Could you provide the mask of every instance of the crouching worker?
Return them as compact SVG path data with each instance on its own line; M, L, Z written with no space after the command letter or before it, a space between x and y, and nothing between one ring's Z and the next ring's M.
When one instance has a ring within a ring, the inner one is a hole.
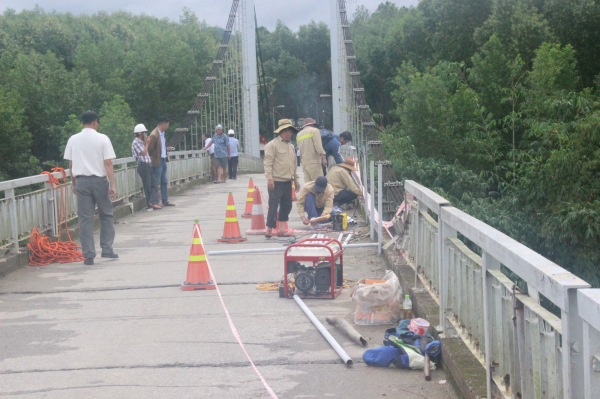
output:
M314 181L306 183L302 188L298 194L297 209L302 220L305 225L311 224L310 230L316 230L324 228L319 222L310 220L317 218L323 217L323 222L331 220L324 217L329 217L333 209L334 189L325 176L320 176ZM305 215L305 211L308 216Z
M339 163L330 169L327 175L328 182L334 188L334 197L333 201L335 206L341 206L345 204L350 203L358 197L362 197L362 193L355 183L351 175L352 172L357 170L354 161L350 158L346 158L343 163Z

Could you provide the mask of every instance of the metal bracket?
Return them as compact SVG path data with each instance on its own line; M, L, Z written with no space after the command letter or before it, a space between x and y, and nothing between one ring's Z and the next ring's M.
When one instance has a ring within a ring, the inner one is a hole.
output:
M208 81L211 81L216 80L216 76L210 76L206 77L207 82Z
M211 95L208 93L200 93L196 96L199 97L208 97Z
M359 76L360 74L360 72L356 71L352 72L349 72L349 75L352 76Z
M384 161L376 161L375 164L377 165L381 164L383 166L390 166L392 165L391 161L387 160L382 160Z
M175 132L186 132L190 130L187 128L177 128L176 127Z
M354 88L353 91L358 92L364 92L364 88L360 87L358 88Z
M198 114L201 112L198 110L192 110L188 111L188 114Z
M384 187L402 187L402 183L400 182L386 182L385 184L384 182Z
M366 144L371 145L380 145L383 143L380 141L368 141L368 143Z
M363 122L363 126L371 126L375 127L376 125L376 123L374 122ZM380 144L381 144L381 141L376 142Z

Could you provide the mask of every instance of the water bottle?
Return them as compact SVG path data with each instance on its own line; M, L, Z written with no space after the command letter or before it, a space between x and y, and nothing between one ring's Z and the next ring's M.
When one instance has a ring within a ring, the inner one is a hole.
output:
M405 295L405 298L403 302L404 318L403 316L403 320L412 319L412 302L409 295Z

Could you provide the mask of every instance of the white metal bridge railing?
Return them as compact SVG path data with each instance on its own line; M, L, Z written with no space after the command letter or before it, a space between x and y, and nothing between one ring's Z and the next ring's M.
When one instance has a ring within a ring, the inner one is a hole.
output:
M60 212L60 193L58 189L53 189L46 175L37 175L14 180L0 182L0 192L4 192L4 198L0 200L0 248L10 247L12 252L19 252L19 242L27 240L33 228L38 228L41 233L49 233L56 236L58 232ZM169 153L169 164L168 168L169 186L175 185L206 177L211 173L210 157L206 151L179 151ZM117 200L123 200L127 203L131 196L141 193L142 183L137 172L137 164L133 157L112 160L115 167L115 178L118 196ZM238 171L258 173L263 172L263 163L261 159L240 152ZM68 209L67 220L71 220L77 217L77 208L76 199L73 193L70 181L67 182L66 198ZM30 187L25 194L15 194L15 190ZM54 173L55 178L63 178L59 173ZM43 184L43 188L33 189ZM70 177L68 169L66 177Z
M590 289L586 282L530 249L493 228L452 206L448 201L427 188L413 181L405 181L406 201L410 205L407 253L405 257L415 271L415 288L419 279L440 305L440 327L446 336L457 333L486 368L488 379L488 398L492 397L492 384L496 384L500 392L507 398L593 398L600 390L600 312L600 289ZM545 307L540 304L544 297L551 305ZM521 279L521 290L517 286L516 279ZM555 312L547 311L554 306Z

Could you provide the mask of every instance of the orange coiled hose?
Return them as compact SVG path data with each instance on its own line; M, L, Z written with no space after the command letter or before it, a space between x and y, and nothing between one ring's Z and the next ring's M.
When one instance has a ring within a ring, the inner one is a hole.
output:
M54 189L59 188L60 192L59 231L57 242L52 242L49 237L40 234L38 228L33 228L30 238L30 243L27 245L31 252L29 265L34 266L43 266L54 262L61 263L67 263L81 261L85 259L82 253L78 251L79 247L72 241L67 224L68 209L67 202L67 192L66 173L64 168L52 168L52 172L58 172L62 173L62 179L63 183L50 172L41 172L49 176L49 181ZM69 241L61 242L63 215L65 227Z

